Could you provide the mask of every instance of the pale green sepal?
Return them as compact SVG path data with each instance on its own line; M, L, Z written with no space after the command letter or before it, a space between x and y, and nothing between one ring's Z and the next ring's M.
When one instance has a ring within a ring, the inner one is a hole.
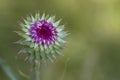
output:
M41 20L44 20L45 18L45 14L44 12L41 18Z
M34 48L34 45L36 44L32 43L30 45L31 48Z
M58 44L57 40L55 43L57 46L61 46L59 42Z
M40 14L38 13L36 13L35 18L37 20L41 19L40 18Z
M57 30L58 32L62 32L60 31L64 30L64 25L62 25L58 27Z
M31 15L31 19L33 23L36 21L34 17Z
M62 43L66 43L66 41L60 38L56 39L58 40L58 42Z
M28 29L24 28L21 29L23 30L21 31L28 32Z
M44 52L44 49L42 45L40 45L40 48L41 52Z
M54 60L50 57L52 56L47 55L48 59L53 63L54 63Z
M58 27L59 23L60 25L61 20L62 19L58 20L57 22L53 23L54 28L55 27Z
M49 16L50 15L46 15L45 18L45 20L48 20Z
M30 25L30 21L29 23L28 21L24 19L24 21L26 25ZM29 26L25 26L28 27L29 29Z

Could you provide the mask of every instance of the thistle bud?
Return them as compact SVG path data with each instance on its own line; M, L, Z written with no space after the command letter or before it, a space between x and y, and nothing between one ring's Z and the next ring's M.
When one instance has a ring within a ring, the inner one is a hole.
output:
M21 36L23 38L16 43L18 43L22 45L24 45L22 49L21 51L20 49L20 53L24 53L23 52L28 55L27 57L31 62L34 61L32 62L38 61L36 62L44 61L48 59L50 59L52 62L55 58L56 60L56 56L61 54L60 51L64 48L66 41L67 32L64 31L64 25L60 25L61 20L55 21L55 16L50 16L52 17L46 16L44 13L41 17L40 14L36 14L35 16L31 16L26 18L23 23L20 23L21 29L20 31L17 31L17 34Z

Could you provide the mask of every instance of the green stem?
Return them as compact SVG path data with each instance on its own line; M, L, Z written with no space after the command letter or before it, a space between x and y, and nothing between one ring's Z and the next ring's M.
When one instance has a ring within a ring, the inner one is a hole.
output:
M37 63L36 66L36 80L40 80L40 63Z
M40 80L40 61L39 63L40 59L39 52L38 51L34 51L32 63L33 62L32 64L33 68L33 76L34 80Z
M36 52L36 80L40 80L40 54L38 49Z

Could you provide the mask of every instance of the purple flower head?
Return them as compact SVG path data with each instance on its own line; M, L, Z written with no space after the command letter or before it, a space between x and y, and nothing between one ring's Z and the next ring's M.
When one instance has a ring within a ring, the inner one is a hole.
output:
M29 55L30 56L26 56L30 59L30 61L34 56L35 60L39 61L41 60L45 61L46 59L50 59L51 61L55 58L57 54L61 54L60 52L64 47L65 46L67 33L64 30L64 25L60 25L60 21L62 20L55 21L55 16L49 17L50 16L45 16L45 14L44 14L40 17L39 13L38 15L37 13L34 18L32 15L31 17L27 17L27 19L24 19L24 23L22 23L20 24L21 28L21 31L16 32L23 38L21 40L16 43L18 43L22 45L24 45L22 50L20 50L20 53L25 53Z
M46 45L49 46L50 44L54 44L57 39L57 33L56 29L51 22L47 22L46 20L41 20L37 21L31 25L31 28L29 30L32 41L38 44L39 45L44 45L42 46Z

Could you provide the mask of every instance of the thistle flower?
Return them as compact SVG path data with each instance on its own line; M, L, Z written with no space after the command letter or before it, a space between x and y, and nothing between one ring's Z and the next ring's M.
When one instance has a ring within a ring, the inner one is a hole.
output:
M21 29L21 31L17 31L17 34L21 36L23 38L20 40L16 42L22 45L24 45L23 48L24 49L21 49L19 53L24 53L28 55L27 57L30 61L34 63L34 61L40 62L41 61L45 61L46 59L50 59L53 63L53 61L56 57L56 56L61 54L60 51L64 48L66 41L67 32L64 31L64 25L60 25L60 21L62 20L55 21L55 16L49 17L47 14L47 17L44 13L40 18L40 14L37 13L34 17L32 16L26 18L28 19L24 19L24 22L22 23L20 23Z

